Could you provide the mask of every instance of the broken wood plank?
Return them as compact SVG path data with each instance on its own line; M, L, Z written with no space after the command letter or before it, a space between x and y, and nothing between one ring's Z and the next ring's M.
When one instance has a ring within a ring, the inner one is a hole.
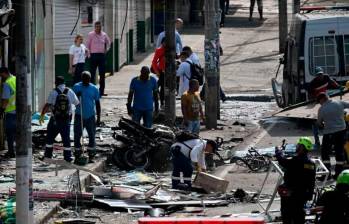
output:
M227 189L229 182L229 181L223 179L207 173L202 172L198 172L194 180L193 185L196 186L203 188L207 193L216 192L225 193Z

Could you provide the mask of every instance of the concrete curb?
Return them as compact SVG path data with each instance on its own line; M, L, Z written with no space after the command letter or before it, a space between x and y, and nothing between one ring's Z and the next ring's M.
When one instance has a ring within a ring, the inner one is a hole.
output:
M48 222L59 210L59 209L61 202L56 202L50 210L42 217L35 221L36 224L43 224L48 223ZM90 185L92 181L92 178L90 174L83 171L81 171L85 173L82 175L81 175L80 180L82 187L83 192L86 188L86 186ZM104 160L94 163L92 167L89 167L90 170L97 172L99 172L103 170L105 166L105 160ZM73 174L73 172L70 173Z

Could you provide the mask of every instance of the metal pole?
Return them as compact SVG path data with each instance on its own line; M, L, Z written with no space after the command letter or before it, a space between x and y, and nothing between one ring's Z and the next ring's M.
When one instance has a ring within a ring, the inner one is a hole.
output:
M294 2L293 7L293 14L299 13L300 11L300 0L293 0L293 4Z
M279 10L279 51L280 53L284 53L285 51L285 45L287 38L288 29L287 12L287 0L279 0L279 6L278 4Z
M206 78L205 87L206 88L205 95L205 104L206 126L208 129L217 128L217 118L219 107L218 109L219 102L218 104L219 80L219 24L220 20L219 5L219 0L205 0L205 80Z
M23 224L33 224L33 219L32 174L32 159L31 136L31 103L32 98L31 87L31 75L29 70L31 38L30 39L32 20L32 2L25 0L19 0L16 12L16 20L15 33L17 37L15 41L16 47L15 53L16 85L16 112L17 116L16 125L16 198L16 223Z
M164 75L165 83L165 109L166 119L165 123L170 126L173 126L175 121L176 115L176 100L175 96L176 86L176 64L175 59L176 55L175 40L175 17L176 1L172 0L166 0L165 13L165 32L166 40L165 63L166 64L165 71L165 77Z

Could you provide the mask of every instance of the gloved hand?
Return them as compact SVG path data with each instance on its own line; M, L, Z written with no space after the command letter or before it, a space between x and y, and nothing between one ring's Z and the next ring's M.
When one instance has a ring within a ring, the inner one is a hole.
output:
M155 102L155 113L157 114L159 111L159 103L157 102Z
M100 118L101 117L97 115L96 126L99 127L101 123Z
M129 103L126 104L128 116L129 114L131 116L133 111L132 110L131 104Z
M6 110L4 108L0 108L0 119L3 119L5 114L4 111Z
M282 156L283 155L283 151L278 147L275 147L275 156Z
M39 123L41 126L44 122L45 118L45 114L41 114L39 119Z

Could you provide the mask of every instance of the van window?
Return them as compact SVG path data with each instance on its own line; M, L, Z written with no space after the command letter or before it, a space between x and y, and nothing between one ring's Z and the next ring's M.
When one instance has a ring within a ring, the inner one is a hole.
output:
M344 38L344 53L345 69L345 73L347 77L349 74L349 36L347 35L345 35Z
M336 44L335 37L333 36L325 36L321 37L318 37L310 38L309 50L310 62L309 67L310 65L310 73L315 76L315 68L318 67L322 67L325 72L326 73L330 75L336 75L338 71L337 68L337 60L338 62L336 51Z

